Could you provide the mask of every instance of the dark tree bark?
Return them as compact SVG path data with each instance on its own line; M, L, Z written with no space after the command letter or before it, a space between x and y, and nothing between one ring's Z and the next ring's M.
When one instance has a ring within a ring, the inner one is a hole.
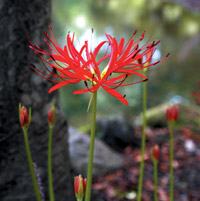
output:
M56 101L56 123L53 140L53 161L55 196L56 200L61 201L69 201L73 200L69 161L68 153L67 134L67 124L64 115L60 112L58 94L57 92L49 95L48 90L51 85L48 81L38 76L29 70L30 63L34 63L37 67L39 66L42 68L38 58L34 55L33 51L29 49L29 43L25 35L27 35L31 41L40 46L43 46L44 31L48 29L48 25L50 22L50 0L1 0L0 3L0 201L36 201L35 197L29 171L24 144L23 134L19 124L18 107L19 101L27 107L32 106L32 121L29 130L29 137L33 160L36 163L42 179L46 200L48 200L47 175L47 155L48 133L47 114L52 102Z

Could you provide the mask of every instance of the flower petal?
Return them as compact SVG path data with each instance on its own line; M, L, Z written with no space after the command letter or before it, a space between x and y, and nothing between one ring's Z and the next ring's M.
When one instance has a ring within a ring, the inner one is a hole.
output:
M128 105L128 102L125 98L125 97L120 94L120 93L113 89L103 85L101 85L103 89L113 96L120 100L120 101L126 105Z
M67 81L63 81L55 85L49 89L49 93L51 93L51 92L64 86L69 84L69 82Z
M90 88L85 89L77 90L73 92L74 95L79 94L90 92L94 92L97 91L100 85L96 85Z

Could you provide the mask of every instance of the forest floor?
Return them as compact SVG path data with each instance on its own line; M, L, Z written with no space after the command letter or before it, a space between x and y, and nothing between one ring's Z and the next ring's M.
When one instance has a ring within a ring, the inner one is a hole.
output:
M174 164L173 162L174 170L174 201L200 201L200 134L191 130L191 128L185 127L175 131L174 136ZM123 151L124 164L123 168L111 172L103 176L94 179L93 183L94 201L123 201L136 200L137 185L139 170L139 164L141 159L140 150L129 146ZM169 135L168 128L156 129L147 128L147 139L145 157L145 168L142 199L144 201L153 201L153 193L154 189L153 182L153 166L150 154L151 147L158 143L161 151L158 166L158 201L169 201ZM141 130L137 129L136 135L141 135Z

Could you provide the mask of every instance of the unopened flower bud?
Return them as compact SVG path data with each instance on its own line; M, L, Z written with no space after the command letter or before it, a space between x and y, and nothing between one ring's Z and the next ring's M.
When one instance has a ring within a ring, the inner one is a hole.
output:
M21 121L21 126L24 127L26 125L28 125L29 121L27 109L23 106L22 106L20 115Z
M85 194L86 188L87 179L86 178L84 179L83 180L82 175L78 175L80 176L76 176L74 180L74 188L75 194L77 201L82 201Z
M168 123L172 122L176 123L177 122L179 110L177 106L173 106L169 107L166 111L166 118L168 122Z
M155 145L153 148L152 146L151 153L153 159L158 161L159 159L160 153L160 149L158 145Z
M48 116L48 122L50 126L54 126L55 122L55 105L53 104L49 111Z
M21 104L19 104L19 117L22 128L26 128L24 127L28 128L29 125L31 120L31 109L29 109L29 113L28 114L27 108L23 106L21 108Z

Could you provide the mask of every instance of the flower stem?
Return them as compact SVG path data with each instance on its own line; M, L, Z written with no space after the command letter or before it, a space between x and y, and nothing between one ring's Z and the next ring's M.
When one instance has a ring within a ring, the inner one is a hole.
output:
M48 179L49 195L49 199L50 201L54 201L54 196L53 183L52 168L52 140L53 132L53 128L51 125L49 128L48 146Z
M171 125L169 125L170 135L170 201L173 201L174 199L174 181L173 176L174 178L173 174L174 176L173 163L174 158L173 149L173 126Z
M139 179L138 186L137 197L137 201L141 201L142 195L143 176L144 174L144 158L146 142L146 116L147 100L147 83L145 82L143 82L143 115L142 117L143 121L142 134L141 151L141 160L140 164Z
M157 193L158 189L158 174L157 176L158 168L158 161L154 159L153 161L154 167L154 201L158 201L158 197Z
M96 116L97 100L97 92L95 92L93 96L93 100L92 113L91 132L90 140L89 157L88 163L87 178L87 183L85 197L85 201L90 201L91 194L92 180L92 175L93 163L94 147L95 137L96 121Z
M24 138L25 142L25 146L28 160L30 172L31 176L34 189L37 200L37 201L41 201L41 198L39 189L36 178L34 169L33 164L31 153L29 142L28 137L27 129L25 128L23 128Z

